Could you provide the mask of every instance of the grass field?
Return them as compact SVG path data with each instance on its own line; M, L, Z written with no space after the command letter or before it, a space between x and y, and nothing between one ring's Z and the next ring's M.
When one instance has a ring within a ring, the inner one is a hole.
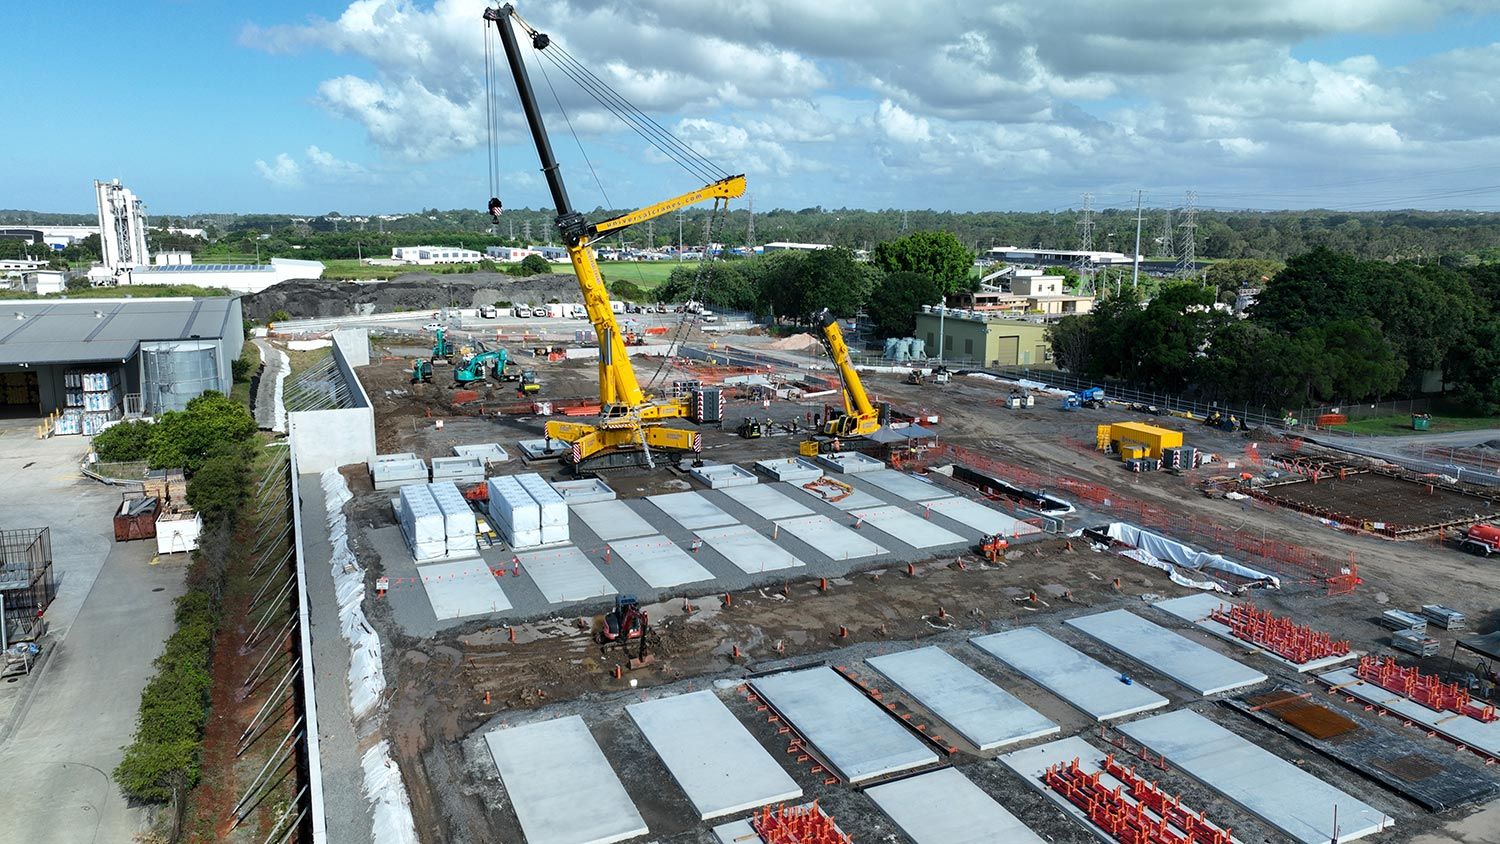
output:
M1396 416L1389 416L1352 420L1348 424L1331 427L1336 432L1362 435L1381 436L1411 435L1426 433L1445 433L1490 428L1500 428L1500 417L1463 417L1434 415L1430 421L1430 429L1426 432L1412 430L1410 414Z

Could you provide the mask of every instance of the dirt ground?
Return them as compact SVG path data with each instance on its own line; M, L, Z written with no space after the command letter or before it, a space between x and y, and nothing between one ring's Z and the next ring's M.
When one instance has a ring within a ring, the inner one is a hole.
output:
M1469 521L1493 518L1499 510L1494 501L1478 496L1381 474L1363 473L1340 478L1332 477L1277 485L1262 489L1261 494L1294 506L1305 507L1316 513L1338 514L1363 522L1382 522L1397 530L1416 529L1464 520Z
M401 636L376 604L371 616L387 640L387 675L392 687L388 725L424 840L460 842L518 841L518 827L476 733L483 727L575 712L598 715L658 690L705 686L794 661L836 660L865 648L930 640L1032 622L1051 631L1084 608L1139 604L1143 594L1168 596L1182 592L1161 573L1122 558L1056 540L1015 550L1003 567L935 558L909 577L903 569L863 571L829 583L827 591L806 580L733 597L730 605L715 594L648 608L661 637L654 665L613 678L622 656L591 643L587 618L543 618L509 629L480 621L422 642ZM1188 443L1236 461L1266 435L1234 433L1119 410L1062 412L1049 397L1026 411L999 407L1005 385L962 375L946 386L911 386L894 376L872 375L868 386L902 408L939 413L941 439L1038 473L1074 477L1224 528L1273 536L1355 564L1363 583L1351 594L1329 596L1326 589L1302 584L1252 597L1260 605L1308 621L1368 652L1388 652L1389 639L1375 620L1383 609L1441 602L1468 612L1470 629L1493 630L1500 616L1490 601L1500 577L1486 562L1431 542L1396 542L1334 529L1290 509L1206 497L1193 475L1135 474L1091 448L1097 423L1140 418L1186 431ZM376 405L378 450L443 455L452 444L490 436L502 443L540 434L544 418L494 414L514 398L497 386L476 406L454 406L444 367L430 385L409 385L404 361L385 359L359 372ZM1346 790L1398 808L1402 825L1381 840L1462 841L1472 808L1430 816L1393 794L1243 718L1210 706L1195 708L1271 750L1304 759L1312 770ZM702 841L668 775L620 715L597 729L611 759L628 759L626 784L661 841ZM1087 835L994 766L960 753L965 772L998 793L1020 794L1018 815L1034 829L1059 841L1087 841ZM748 441L722 430L704 431L709 457L736 462L793 454L799 437L791 434ZM593 362L538 364L547 398L587 397L595 393ZM789 423L815 411L815 405L735 403L725 413L731 427L747 412ZM856 820L857 840L903 840L877 812ZM1184 801L1232 812L1220 796L1186 787ZM848 788L815 793L835 813L858 797ZM1425 660L1427 670L1449 672L1446 647L1441 658ZM1164 692L1174 686L1163 679L1151 686ZM628 482L649 488L648 476Z

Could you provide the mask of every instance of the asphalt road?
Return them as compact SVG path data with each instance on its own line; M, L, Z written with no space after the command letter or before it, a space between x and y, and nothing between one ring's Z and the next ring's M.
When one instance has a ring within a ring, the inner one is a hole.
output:
M87 441L77 436L36 441L28 423L6 422L0 431L0 504L7 516L7 528L50 526L58 596L46 615L49 626L42 661L31 675L0 684L0 769L8 773L0 798L5 840L65 844L84 842L129 842L144 827L145 811L128 806L110 776L134 730L140 693L172 627L172 600L182 592L186 559L151 564L154 541L114 544L111 517L120 500L119 491L81 476L76 467Z

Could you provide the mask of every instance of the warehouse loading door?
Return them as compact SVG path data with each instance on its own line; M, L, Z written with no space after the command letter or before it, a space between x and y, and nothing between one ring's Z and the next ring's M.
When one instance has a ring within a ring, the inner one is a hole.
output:
M1004 366L1018 365L1019 347L1019 337L998 337L997 345L998 364Z
M13 371L0 374L0 418L24 418L41 416L38 374L34 371Z

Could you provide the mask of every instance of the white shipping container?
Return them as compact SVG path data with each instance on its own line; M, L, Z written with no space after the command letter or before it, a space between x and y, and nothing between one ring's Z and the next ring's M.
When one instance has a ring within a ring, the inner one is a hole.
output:
M540 530L540 544L548 545L561 543L565 543L569 541L569 531L568 526L544 525Z
M454 484L449 482L431 484L429 490L444 517L445 523L446 545L449 557L477 554L477 518L473 510Z
M536 538L532 545L540 544L540 508L514 477L502 476L488 480L489 492L488 512L496 527L513 546L526 547L517 543L516 537L536 534Z
M415 560L424 561L445 558L447 551L445 519L426 484L412 484L400 488L397 504L398 517L405 537Z
M567 527L569 516L565 499L538 474L530 473L515 476L517 481L539 506L541 527L554 526Z

